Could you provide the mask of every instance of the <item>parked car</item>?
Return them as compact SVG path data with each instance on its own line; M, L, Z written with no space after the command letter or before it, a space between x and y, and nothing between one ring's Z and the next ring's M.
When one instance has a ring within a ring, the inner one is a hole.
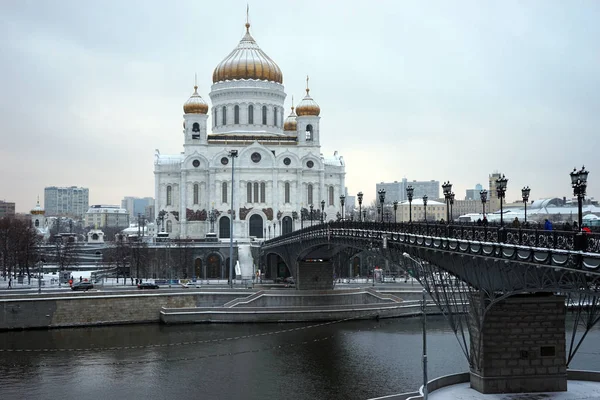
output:
M142 283L137 285L138 289L159 289L159 287L157 284L146 282Z
M75 282L71 287L72 290L77 291L81 290L86 291L90 289L93 289L94 287L93 283L89 282Z

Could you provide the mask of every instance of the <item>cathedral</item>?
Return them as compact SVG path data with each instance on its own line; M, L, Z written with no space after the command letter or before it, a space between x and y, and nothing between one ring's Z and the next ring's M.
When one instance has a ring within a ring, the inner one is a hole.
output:
M307 77L306 95L286 117L285 101L287 96L284 90L282 70L258 45L250 33L250 25L247 21L245 34L237 46L215 67L212 78L213 83L209 94L211 106L204 100L195 85L193 95L183 104L183 152L175 155L165 155L156 150L154 166L155 182L155 211L158 223L157 232L163 232L172 239L202 239L210 236L222 239L233 237L237 240L265 239L287 233L305 226L335 219L340 210L339 197L345 194L345 162L336 152L331 157L321 155L320 107L311 96Z

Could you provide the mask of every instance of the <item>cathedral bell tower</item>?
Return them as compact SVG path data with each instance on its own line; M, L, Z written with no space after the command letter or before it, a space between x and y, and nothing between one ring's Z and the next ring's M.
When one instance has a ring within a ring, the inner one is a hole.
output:
M186 147L192 145L207 145L207 119L208 105L201 96L197 93L198 86L194 85L194 92L189 99L185 102L183 107L184 113L184 133L185 139L184 146Z
M296 117L298 137L298 143L308 146L320 146L319 121L320 107L309 94L310 90L308 86L308 75L307 80L306 95L298 105L295 110L297 117Z

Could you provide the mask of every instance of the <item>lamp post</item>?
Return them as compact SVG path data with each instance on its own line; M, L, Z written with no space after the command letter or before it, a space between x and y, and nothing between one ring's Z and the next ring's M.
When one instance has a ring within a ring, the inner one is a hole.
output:
M362 218L362 206L363 194L362 192L358 192L357 197L358 197L359 207L359 218L361 222L365 219Z
M310 225L312 228L313 220L313 204L310 204Z
M214 223L216 220L216 213L215 209L211 209L209 213L209 217L211 233L214 233Z
M381 204L381 222L384 222L383 216L384 210L384 205L386 190L382 188L378 192L379 196L379 200Z
M424 218L425 222L427 221L426 216L427 216L426 211L428 196L426 195L423 196L424 213Z
M161 210L158 214L158 219L161 225L161 232L164 232L164 219L167 212L165 210Z
M342 220L346 219L345 218L345 195L343 194L341 195L340 196L340 200L341 210Z
M500 200L501 222L501 227L503 227L503 200L505 196L507 183L508 179L506 179L503 173L502 177L497 179L496 182L496 189L498 197Z
M450 217L449 224L453 219L453 206L455 198L455 194L453 191L450 195Z
M482 204L482 210L483 216L485 219L485 206L487 199L487 194L488 194L487 190L481 190L480 193L480 197Z
M527 186L522 188L522 197L524 205L524 223L528 222L527 221L527 204L529 197L530 192L530 188Z
M325 204L325 200L322 200L320 204L321 204L321 224L325 223L324 222L324 212Z
M366 221L366 212L367 214L366 210L363 210L362 213L362 221Z
M579 231L582 232L582 211L583 199L585 198L587 185L587 177L590 171L586 171L584 165L580 171L576 171L576 168L570 173L572 186L574 195L578 198L578 217Z
M396 225L397 221L397 214L398 202L396 199L393 203L394 215L394 222Z
M232 168L231 191L231 204L230 227L230 238L229 261L229 279L230 287L233 288L233 270L234 272L233 263L233 238L234 234L233 223L233 219L235 215L234 206L234 161L238 154L238 150L230 150L229 155L232 161Z
M442 183L442 187L444 196L446 203L447 218L446 219L447 223L449 223L450 217L450 206L449 202L452 191L452 185L449 181Z
M411 224L412 220L412 203L414 191L414 187L411 185L409 185L406 189L407 196L409 203L409 221Z

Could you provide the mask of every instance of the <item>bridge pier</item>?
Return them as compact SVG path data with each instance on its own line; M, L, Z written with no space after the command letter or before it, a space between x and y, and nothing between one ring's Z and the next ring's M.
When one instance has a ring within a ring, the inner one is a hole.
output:
M295 273L296 279L296 290L333 290L333 274L334 270L332 260L312 261L300 260L296 262L296 269Z
M565 297L546 293L536 294L518 295L507 298L493 305L487 312L481 324L482 297L474 295L471 301L471 362L470 383L472 388L484 394L499 393L540 392L567 391L567 381L565 347L565 318L566 314Z

